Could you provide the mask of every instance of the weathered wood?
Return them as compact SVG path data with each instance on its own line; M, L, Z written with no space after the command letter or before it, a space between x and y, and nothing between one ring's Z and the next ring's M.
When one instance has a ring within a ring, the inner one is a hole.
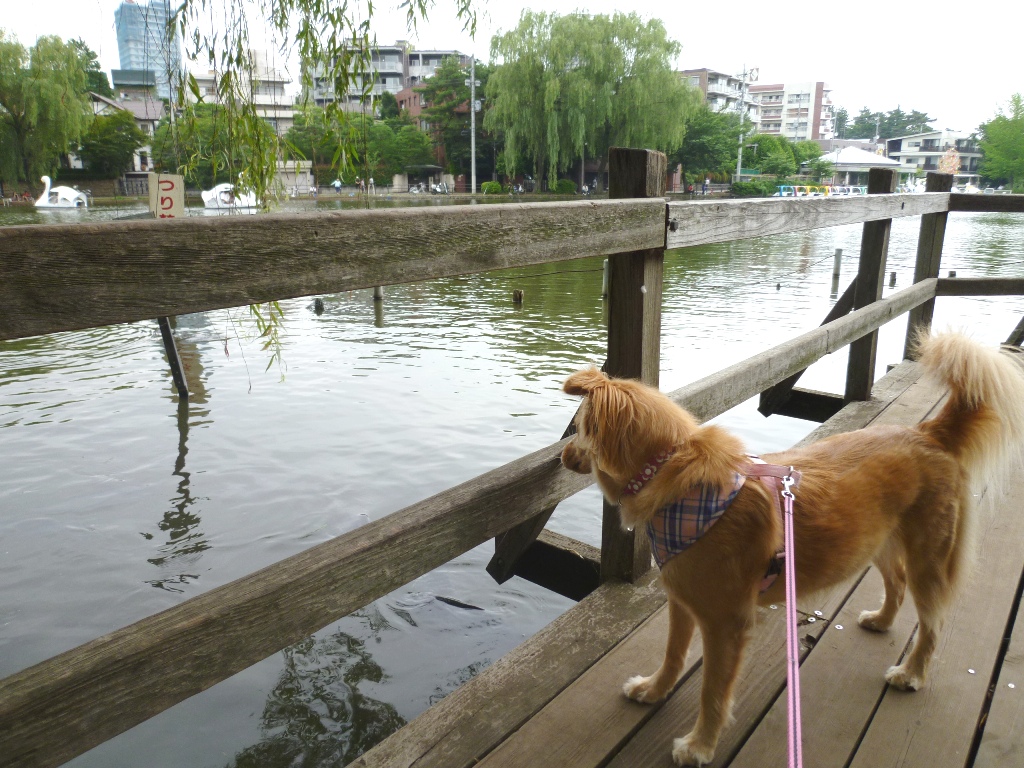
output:
M682 202L669 202L668 207L668 230L665 247L678 248L724 242L806 230L946 211L949 204L949 194L935 193L839 198L825 197L773 198L753 200L725 200Z
M595 590L600 584L600 549L551 531L543 530L515 563L515 575L576 601L580 601Z
M936 296L993 296L1020 295L1024 290L1024 279L1020 278L938 278L936 290Z
M486 672L471 680L354 762L358 768L464 768L474 765L508 734L513 732L665 603L665 597L653 571L637 584L613 582L602 585L589 597L494 664Z
M237 217L199 217L166 221L136 221L93 224L0 227L0 340L320 294L664 246L664 200L592 200L577 202L450 206Z
M934 294L935 279L920 282L875 303L747 359L672 392L668 395L702 421L712 418L741 403L832 352L839 350L854 340L894 319Z
M983 725L984 729L972 768L997 768L1024 765L1024 615L1020 610L1021 587L1019 586L1015 602L1016 616L1002 663L992 689L992 700ZM1010 512L1019 514L1018 510Z
M836 415L845 405L844 399L840 396L821 391L798 388L793 388L784 403L776 407L773 413L794 418L822 423Z
M982 515L978 521L978 556L965 587L950 606L925 688L913 694L887 689L851 763L851 768L873 768L878 765L943 766L965 765L989 686L1024 562L1024 517L1018 513L1024 501L1024 484L1016 483L990 513ZM884 758L899 754L899 762Z
M609 256L608 333L608 355L606 370L610 376L638 379L652 386L658 387L660 366L661 307L664 263L664 244L659 248L641 250ZM617 507L604 500L602 526L602 580L619 579L634 581L651 568L652 559L649 541L642 530L627 531L622 528ZM667 160L663 153L646 150L611 148L609 155L609 197L616 198L646 196L663 197L665 192Z
M168 317L158 317L157 321L168 363L179 398L188 399L189 393L182 363L179 356Z
M297 641L451 559L587 486L591 479L562 469L557 458L563 443L557 443L412 506L48 660L0 681L0 753L19 766L53 766L61 763Z
M974 194L960 194L954 193L949 196L949 212L970 212L1024 213L1024 195L996 195Z
M1024 316L1022 318L1011 332L1004 342L1004 345L1021 346L1024 342Z
M789 399L795 385L806 369L798 372L760 394L758 410L762 415L768 416L777 412ZM825 325L849 313L853 308L856 285L856 276L851 283L829 311L820 325ZM837 248L837 253L841 252Z
M805 755L814 757L814 768L843 768L853 753L887 685L883 675L888 667L898 663L914 631L917 619L911 600L907 600L889 631L879 634L861 629L857 623L860 611L876 609L884 588L880 575L872 567L800 666L802 705L804 715L803 750ZM786 696L779 696L731 763L729 768L757 768L786 765L788 716Z
M939 274L941 257L948 213L941 212L922 215L915 266L914 282L929 278L937 278ZM904 357L908 359L913 357L915 340L920 329L930 327L934 311L934 298L909 312ZM953 183L953 174L928 173L926 180L926 192L949 192Z
M892 219L864 223L854 303L855 310L867 306L881 298L889 238ZM877 330L872 332L850 344L845 393L846 400L865 400L869 398L874 379L877 342ZM898 175L893 169L871 168L869 172L868 195L890 194L895 191Z

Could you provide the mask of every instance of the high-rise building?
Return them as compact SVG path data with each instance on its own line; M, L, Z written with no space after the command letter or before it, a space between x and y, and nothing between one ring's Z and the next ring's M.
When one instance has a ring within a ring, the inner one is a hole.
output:
M834 134L833 106L829 96L830 90L824 82L815 82L788 84L752 84L748 90L760 99L761 120L759 132L784 136L793 141L833 138Z
M156 93L159 98L170 98L172 86L182 69L181 43L177 28L169 30L168 25L173 13L170 0L151 0L147 3L124 0L115 11L115 24L121 69L153 72L156 83Z

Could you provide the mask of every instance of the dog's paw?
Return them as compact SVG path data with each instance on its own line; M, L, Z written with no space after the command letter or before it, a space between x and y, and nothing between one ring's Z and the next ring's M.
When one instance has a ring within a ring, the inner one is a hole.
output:
M885 621L882 617L882 613L879 609L875 611L863 611L860 615L858 620L859 626L865 629L877 632L884 632L890 629L891 621Z
M685 737L676 739L673 744L672 757L677 766L701 766L711 762L714 756L714 746L698 745L692 732Z
M635 676L628 679L623 686L623 691L626 696L631 699L641 703L652 703L662 699L664 694L656 691L653 683L654 677Z
M886 681L891 685L899 689L907 691L916 691L923 687L924 682L923 678L911 673L903 665L890 667L885 676Z

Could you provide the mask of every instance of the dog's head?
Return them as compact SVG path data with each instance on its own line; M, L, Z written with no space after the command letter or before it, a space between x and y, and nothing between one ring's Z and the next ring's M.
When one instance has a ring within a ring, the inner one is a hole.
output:
M562 462L569 469L582 474L599 471L618 482L625 483L654 455L685 440L697 426L692 417L657 390L634 380L610 378L594 367L574 374L564 382L563 389L567 394L583 396L583 402L575 418L576 434L562 452Z

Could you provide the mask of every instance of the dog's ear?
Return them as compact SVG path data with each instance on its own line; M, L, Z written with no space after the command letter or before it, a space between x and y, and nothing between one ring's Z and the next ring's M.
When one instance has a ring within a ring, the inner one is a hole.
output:
M608 382L607 376L595 367L590 368L580 371L570 376L563 385L563 390L566 394L581 396L586 396L596 387Z

